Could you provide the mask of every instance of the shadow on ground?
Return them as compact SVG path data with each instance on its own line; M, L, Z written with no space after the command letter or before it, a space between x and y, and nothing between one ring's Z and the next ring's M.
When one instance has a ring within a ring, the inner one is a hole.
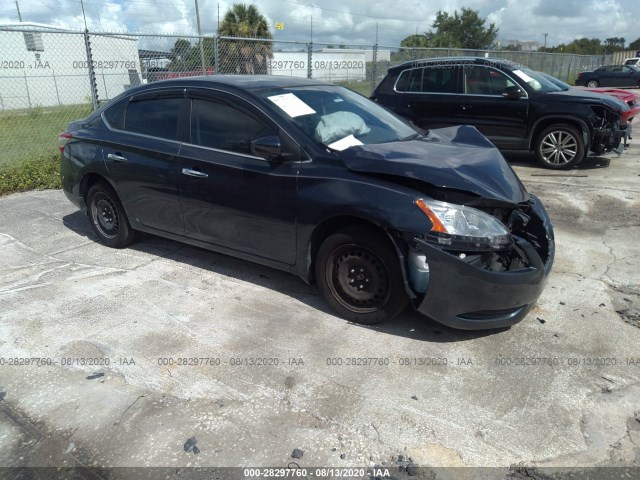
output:
M542 167L537 161L535 155L530 152L503 152L505 159L513 166L517 166L537 171L536 173L554 175L562 175L563 172L567 174L573 174L594 169L600 169L609 167L612 158L607 158L596 156L590 156L586 158L576 166L567 170L554 170Z
M307 284L295 275L243 260L193 246L151 235L143 234L139 241L127 248L142 253L164 258L186 265L254 284L291 297L326 314L335 315L315 288ZM477 331L466 331L453 329L440 324L408 308L405 312L392 320L375 325L357 325L362 328L370 329L387 334L432 342L444 343L468 340L500 333L507 329L500 329ZM99 244L98 237L93 233L86 215L78 211L63 217L63 224L73 232Z

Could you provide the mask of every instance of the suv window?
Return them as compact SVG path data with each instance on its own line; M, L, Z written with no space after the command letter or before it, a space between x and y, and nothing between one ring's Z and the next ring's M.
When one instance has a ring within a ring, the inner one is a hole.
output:
M515 83L500 71L482 66L474 66L472 67L467 67L463 69L464 79L464 93L468 94L483 95L501 95L505 88L515 86Z
M440 66L420 68L403 71L396 85L396 90L410 92L433 93L456 93L455 77L456 67L444 67Z
M264 124L252 116L238 109L217 101L194 98L191 102L191 122L190 126L191 138L191 143L207 147L246 154L251 154L251 141L257 137L259 133L267 128Z
M150 98L146 99L138 100L133 99L129 104L126 111L124 129L130 132L139 133L171 140L177 140L178 135L177 131L179 114L182 98Z

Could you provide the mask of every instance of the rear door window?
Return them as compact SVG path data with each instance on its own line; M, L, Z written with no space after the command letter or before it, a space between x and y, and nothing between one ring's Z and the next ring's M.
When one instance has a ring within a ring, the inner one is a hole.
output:
M124 130L129 132L143 134L170 140L178 140L178 122L180 110L183 99L177 96L164 96L162 97L135 99L135 98L130 101L126 111L124 126Z
M457 93L456 80L456 75L457 67L453 66L444 66L438 65L427 67L407 70L402 73L396 85L396 90L400 91L420 93Z
M515 86L515 83L508 77L500 71L490 68L482 66L474 66L463 68L464 86L464 93L474 95L486 95L497 96L501 95L505 88Z
M126 98L108 107L103 113L104 118L110 127L116 129L121 129L124 117L124 113L129 99Z

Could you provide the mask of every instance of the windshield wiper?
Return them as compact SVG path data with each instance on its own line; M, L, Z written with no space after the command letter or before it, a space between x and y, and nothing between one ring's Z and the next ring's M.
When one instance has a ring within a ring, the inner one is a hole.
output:
M407 137L401 139L400 141L407 141L415 139L423 135L420 133L416 133L411 135L410 135Z

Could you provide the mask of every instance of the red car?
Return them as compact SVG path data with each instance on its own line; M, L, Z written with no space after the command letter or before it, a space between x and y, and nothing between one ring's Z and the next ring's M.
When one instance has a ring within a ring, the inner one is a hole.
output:
M591 88L587 87L574 87L550 75L543 72L538 72L550 81L564 90L568 90L573 88L577 88L588 91L613 96L628 105L629 110L620 110L621 116L621 123L624 125L631 122L636 115L640 110L639 96L628 90L619 89L607 87L595 87Z
M605 94L611 95L626 103L629 107L629 112L622 112L621 119L624 122L631 122L640 111L640 104L638 100L640 97L631 91L613 88L602 87L598 88L585 88L585 90Z

